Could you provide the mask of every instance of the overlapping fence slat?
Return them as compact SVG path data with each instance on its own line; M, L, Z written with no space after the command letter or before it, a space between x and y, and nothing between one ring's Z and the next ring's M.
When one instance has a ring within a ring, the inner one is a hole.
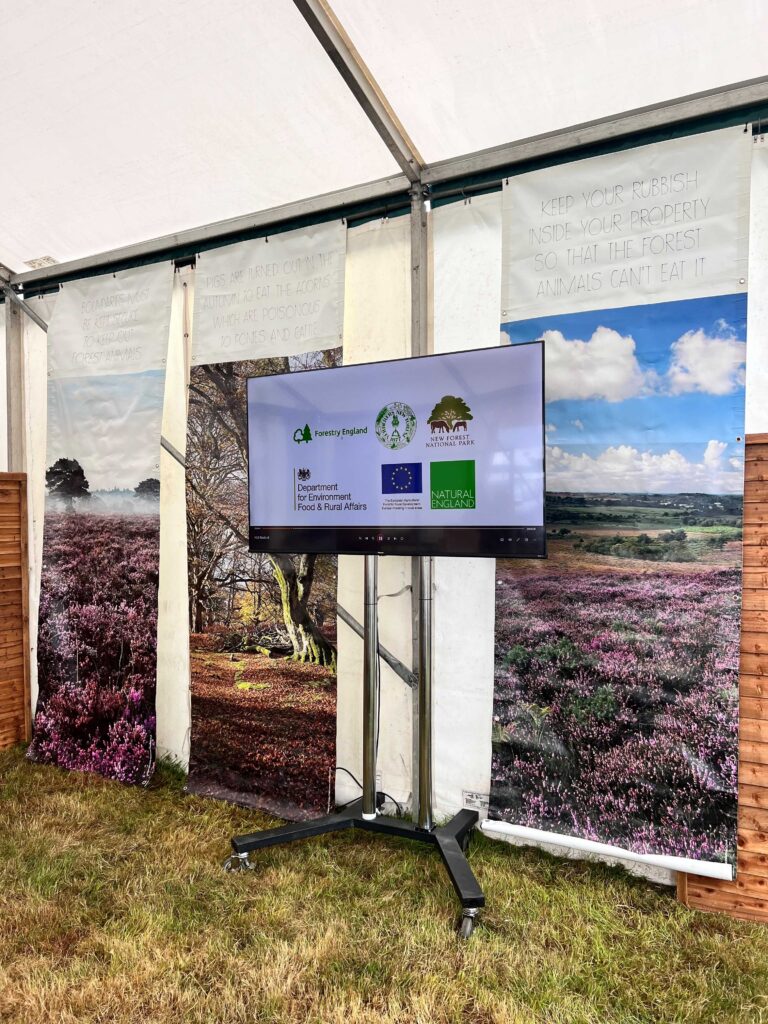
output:
M682 874L678 875L678 895L682 902L695 909L724 912L734 917L768 922L768 434L754 434L746 438L744 525L744 564L740 680L740 703L737 879L729 882Z
M0 750L30 737L28 573L26 486L25 474L0 473Z

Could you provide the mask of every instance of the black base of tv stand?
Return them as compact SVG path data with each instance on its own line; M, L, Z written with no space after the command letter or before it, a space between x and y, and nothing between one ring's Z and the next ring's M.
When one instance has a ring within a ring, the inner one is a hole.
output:
M466 856L472 830L478 820L478 812L466 809L462 810L445 826L426 830L407 820L379 815L371 818L363 816L361 799L338 812L317 819L290 824L276 828L234 837L232 841L233 854L224 862L225 870L234 871L256 868L248 856L255 850L351 828L429 843L437 847L462 908L461 935L467 939L472 933L478 913L485 903L484 895L473 873Z

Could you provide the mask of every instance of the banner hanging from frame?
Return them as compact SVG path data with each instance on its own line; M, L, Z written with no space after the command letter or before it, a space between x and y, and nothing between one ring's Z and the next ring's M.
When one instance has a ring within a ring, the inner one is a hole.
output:
M173 275L171 263L65 284L57 299L48 334L48 414L43 558L38 630L38 702L30 758L133 783L147 782L154 765L158 563L159 559L159 454Z
M537 565L498 561L491 819L547 832L564 845L574 836L658 858L674 870L685 859L711 864L727 878L735 866L747 283L746 263L751 137L738 128L683 138L511 177L504 191L502 341L513 344L543 337L546 346L547 516L549 559Z
M341 220L234 244L199 254L196 265L194 330L192 349L192 365L268 357L287 357L340 346L342 339L346 226Z

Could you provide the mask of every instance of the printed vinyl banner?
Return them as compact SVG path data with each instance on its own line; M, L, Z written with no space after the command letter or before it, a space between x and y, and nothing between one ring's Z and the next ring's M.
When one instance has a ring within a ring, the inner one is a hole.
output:
M120 374L165 369L170 317L169 289L172 285L172 265L164 264L143 267L112 275L92 278L65 284L56 297L55 318L49 326L48 379L80 378L93 375Z
M599 309L709 295L746 292L749 178L752 138L740 126L635 148L522 174L509 179L503 193L502 322L587 309Z
M530 316L509 317L501 330L509 343L545 339L548 561L536 563L498 561L491 817L565 836L577 836L640 853L735 865L746 334L747 293L723 285L745 276L743 265L734 265L747 213L743 197L711 226L704 215L700 235L720 239L709 254L723 269L709 284L723 291L690 297L682 279L653 296L638 286L632 303L590 307L583 296L565 313L562 296L536 295L539 279L531 266L521 307ZM551 190L553 169L559 173L559 195L590 191L585 165L592 165L592 187L606 184L615 159L631 160L638 181L657 175L661 146L669 173L696 175L700 184L718 180L721 154L697 140L683 139L608 157L548 170L534 201L535 174L528 175L529 223ZM721 141L736 167L743 163L727 131L703 138ZM714 164L688 162L690 153L710 150Z
M39 697L30 754L33 759L73 769L91 771L126 782L147 782L154 763L157 598L159 542L159 453L173 269L167 264L65 285L57 301L48 332L49 363L46 495L38 642Z
M291 356L341 345L342 336L346 227L341 220L239 243L202 253L197 257L192 365L257 358Z
M308 818L327 812L336 748L336 558L325 555L251 554L248 549L248 504L246 382L249 377L339 365L341 349L290 357L218 363L193 367L191 375L187 446L187 514L192 686L192 724L189 787L192 792L228 799L288 818ZM264 484L271 484L271 470L265 466Z

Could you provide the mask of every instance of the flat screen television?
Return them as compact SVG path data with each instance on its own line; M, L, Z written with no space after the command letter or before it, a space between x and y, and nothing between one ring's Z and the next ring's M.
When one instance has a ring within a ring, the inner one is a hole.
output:
M253 552L287 553L404 554L540 558L546 555L544 500L543 344L539 341L526 344L249 378L247 388L249 459L249 545Z

